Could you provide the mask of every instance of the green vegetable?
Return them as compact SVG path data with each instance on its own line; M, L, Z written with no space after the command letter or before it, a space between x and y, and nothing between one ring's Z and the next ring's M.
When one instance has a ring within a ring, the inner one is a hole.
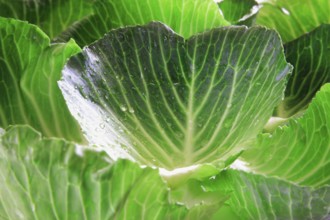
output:
M224 0L215 2L211 0L33 0L0 1L0 220L82 219L86 220L125 219L245 220L254 219L317 219L328 220L330 216L330 154L330 140L329 27L329 0L286 1L282 0Z

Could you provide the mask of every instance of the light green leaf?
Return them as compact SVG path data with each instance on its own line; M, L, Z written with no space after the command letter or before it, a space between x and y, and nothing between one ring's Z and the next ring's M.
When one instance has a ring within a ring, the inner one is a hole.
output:
M4 127L14 124L28 124L49 137L63 137L70 140L81 142L83 139L79 126L69 112L62 95L58 87L57 82L61 76L61 70L69 57L81 50L73 40L65 44L54 44L50 45L50 40L40 29L33 25L12 19L0 18L0 118L0 126Z
M170 196L171 200L175 201L179 204L185 204L189 208L189 212L187 213L186 220L191 220L210 219L218 211L219 207L222 207L224 203L229 197L228 193L226 193L220 190L216 191L205 191L201 181L191 179L183 185L175 189L171 189Z
M63 79L60 86L72 113L80 123L90 142L101 146L114 157L128 154L142 163L155 165L169 169L214 161L219 159L223 161L240 152L245 142L256 135L262 128L269 118L273 109L281 99L284 90L286 74L291 71L291 66L285 62L283 51L279 37L275 32L258 27L249 29L242 27L218 28L192 37L186 40L161 23L150 23L149 25L124 28L111 31L101 40L84 49L82 53L70 59L63 72Z
M92 4L93 0L15 0L11 1L5 0L0 0L0 16L9 18L13 18L21 20L27 21L38 26L52 39L53 39L57 36L75 23L80 21L93 13L92 8Z
M286 90L284 99L277 108L276 114L282 117L288 117L307 107L309 103L321 86L327 82L330 82L330 64L329 60L330 54L330 25L322 25L313 31L295 40L284 45L286 58L289 63L293 64L294 68L293 74L290 78Z
M9 128L0 138L0 218L13 220L22 219L39 219L76 220L135 219L183 219L188 210L183 206L169 204L168 189L156 170L149 168L142 168L130 161L120 160L115 163L109 162L107 156L103 153L76 147L72 144L60 139L49 139L41 138L39 133L26 126L17 126Z
M311 31L317 27L324 23L329 25L330 21L329 13L330 9L330 0L289 0L270 0L262 3L262 7L259 11L256 21L256 24L265 26L270 28L274 28L281 35L283 42L288 42L293 40Z
M227 25L229 24L219 12L217 4L212 0L149 0L145 1L135 0L97 0L93 6L94 15L83 21L82 23L75 26L69 31L62 36L65 39L74 38L80 46L84 46L89 44L100 38L111 29L131 25L146 24L152 21L159 21L164 23L171 27L174 31L187 38L195 34L215 27Z
M325 187L315 190L308 187L300 187L275 178L271 178L255 174L232 170L222 171L221 174L203 183L203 188L207 191L223 191L223 193L227 193L230 197L216 214L218 219L241 220L251 219L256 220L272 219L281 220L312 220L316 219L323 220L327 220L330 215L330 187Z
M224 18L232 24L238 24L241 19L244 20L253 15L252 10L253 6L254 6L258 5L256 1L252 0L224 0L218 3L218 4L224 16ZM247 16L246 18L244 17Z
M303 185L316 187L320 187L326 185L330 185L330 114L330 84L326 84L317 95L310 105L303 117L297 120L293 119L286 126L278 128L274 133L260 135L254 145L254 147L243 153L243 158L248 162L251 169L256 172L278 177Z

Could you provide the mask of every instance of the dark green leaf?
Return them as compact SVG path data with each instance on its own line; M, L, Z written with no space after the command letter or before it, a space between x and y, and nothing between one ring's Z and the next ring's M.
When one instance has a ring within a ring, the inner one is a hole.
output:
M245 16L249 17L252 16L252 10L253 6L259 5L253 0L224 0L219 3L218 4L224 16L224 18L232 24L238 24L241 19L245 20L244 18Z
M72 58L64 69L64 76L60 86L67 100L72 113L79 121L91 142L104 147L115 158L117 153L124 154L126 150L132 157L144 163L156 165L170 169L218 160L223 161L240 152L245 141L256 135L262 128L269 118L273 109L281 99L285 84L285 77L292 67L285 62L283 51L279 37L275 32L258 27L249 29L242 27L218 28L192 37L186 40L161 23L150 23L150 25L125 28L111 31L101 40L84 49L83 53Z
M322 25L310 33L309 33L295 40L284 45L286 57L287 61L295 67L285 92L285 98L277 108L276 114L282 117L288 117L306 108L309 103L316 93L325 82L330 82L330 64L329 60L330 54L330 25Z
M61 33L76 22L80 21L87 16L93 14L92 7L91 9L93 0L14 0L10 1L6 0L0 0L0 16L5 17L28 21L30 23L32 23L38 26L52 39L59 35Z

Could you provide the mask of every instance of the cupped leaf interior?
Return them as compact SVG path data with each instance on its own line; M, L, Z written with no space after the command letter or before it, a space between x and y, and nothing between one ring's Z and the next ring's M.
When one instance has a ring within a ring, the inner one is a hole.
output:
M241 151L245 141L256 135L262 128L271 115L273 109L281 99L286 81L285 77L292 67L285 61L280 39L275 32L260 27L254 28L238 27L218 28L192 37L186 40L162 24L157 22L144 26L129 27L111 31L101 40L85 48L82 53L70 59L63 72L63 78L59 83L73 115L77 118L91 143L103 145L110 155L115 155L116 151L125 151L131 156L139 161L171 169L201 163L227 159Z
M276 114L281 117L288 117L293 115L306 108L321 86L327 82L330 82L330 63L328 58L330 57L330 24L323 24L311 32L302 36L299 38L284 45L285 52L287 61L291 63L294 67L293 73L289 80L285 93L285 97L276 110Z

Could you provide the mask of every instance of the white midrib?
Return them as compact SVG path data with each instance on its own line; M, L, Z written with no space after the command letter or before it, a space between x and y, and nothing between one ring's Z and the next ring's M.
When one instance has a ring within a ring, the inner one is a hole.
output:
M184 146L183 153L184 151L185 164L190 164L193 160L193 136L195 131L194 120L193 106L194 102L194 80L195 68L193 65L192 74L192 80L191 85L189 88L189 96L187 110L186 127L185 134Z

